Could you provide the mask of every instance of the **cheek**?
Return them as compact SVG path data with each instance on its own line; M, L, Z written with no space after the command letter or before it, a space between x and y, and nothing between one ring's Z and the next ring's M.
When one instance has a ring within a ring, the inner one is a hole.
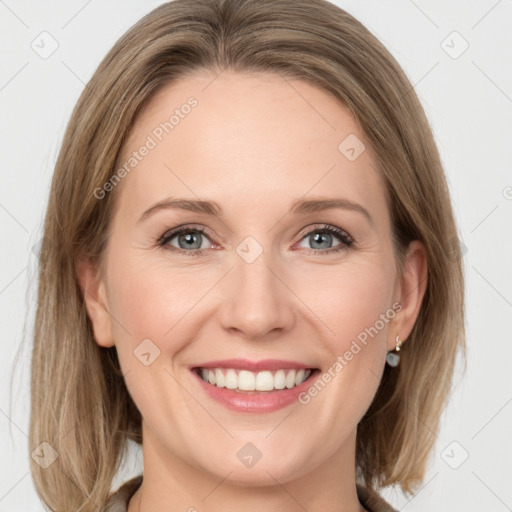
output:
M316 396L328 396L336 403L340 404L339 429L344 428L343 419L349 417L358 420L370 405L378 386L383 371L386 352L386 341L390 327L396 312L392 305L393 282L387 266L376 260L352 265L340 266L336 273L332 272L323 279L307 279L301 292L306 303L315 304L314 313L330 331L320 338L328 354L326 360L323 374L318 377L321 382L304 397L303 403L315 403L314 407L319 407L323 399L317 400ZM332 421L324 410L316 410L319 423ZM323 290L322 294L318 293L319 288ZM315 287L311 288L314 280Z
M114 337L117 345L128 342L130 346L136 346L145 339L153 340L162 351L173 352L178 348L170 346L183 325L182 321L193 306L199 301L205 290L195 285L200 281L193 280L190 272L174 268L167 262L152 263L150 258L142 256L140 259L119 259L119 264L112 265L109 275L109 302L113 319Z
M315 313L329 329L332 333L321 338L328 355L322 374L300 398L301 402L310 408L320 432L330 429L338 434L329 440L335 446L339 439L349 435L363 416L373 400L383 372L386 353L386 338L392 320L396 313L392 306L392 285L386 272L377 265L363 265L356 267L346 268L324 283L326 292L323 300L315 299ZM324 407L325 403L335 403L335 415L332 408Z
M376 261L361 261L348 265L342 265L334 271L332 267L321 275L314 275L302 282L300 293L306 303L314 305L313 312L322 320L329 330L331 335L324 338L329 344L330 349L337 354L349 349L352 340L357 339L364 343L365 336L369 339L384 338L391 318L394 317L394 311L391 307L394 284L386 266Z
M109 304L113 320L112 324L116 349L128 390L144 417L154 418L155 413L162 410L169 403L168 393L179 395L179 386L166 372L173 373L173 361L184 347L193 332L187 314L204 293L190 279L191 275L172 267L168 262L159 260L155 263L147 255L139 257L135 255L131 258L117 258L118 263L109 268ZM173 411L169 410L166 417L173 417Z

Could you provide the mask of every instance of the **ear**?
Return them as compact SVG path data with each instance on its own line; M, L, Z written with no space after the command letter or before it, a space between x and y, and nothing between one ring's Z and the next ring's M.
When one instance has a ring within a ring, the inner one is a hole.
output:
M427 285L427 254L424 246L420 241L416 240L409 244L402 275L398 277L398 281L395 296L402 306L402 308L395 317L394 326L395 331L392 339L388 340L388 350L394 350L396 336L400 336L400 341L405 341L409 336L413 328L419 313Z
M114 346L114 341L112 331L112 324L108 304L104 282L97 267L88 259L81 259L77 266L78 277L86 308L87 313L92 325L94 337L98 345L105 347L110 347Z

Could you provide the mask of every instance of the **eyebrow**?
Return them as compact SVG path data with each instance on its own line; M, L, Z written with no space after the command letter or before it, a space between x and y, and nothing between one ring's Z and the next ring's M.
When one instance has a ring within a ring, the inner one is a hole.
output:
M344 198L304 199L300 198L293 201L290 208L291 213L299 215L334 209L341 209L359 212L364 215L369 222L373 225L373 219L367 209L357 203ZM220 217L223 213L222 207L215 201L202 200L182 198L167 198L146 209L137 222L141 222L160 210L174 209L190 211Z

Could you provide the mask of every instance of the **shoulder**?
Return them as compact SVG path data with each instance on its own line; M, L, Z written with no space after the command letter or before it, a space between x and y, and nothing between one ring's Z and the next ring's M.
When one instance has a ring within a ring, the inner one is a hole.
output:
M124 483L118 490L110 495L106 505L105 512L126 512L130 499L142 482L142 475L138 475Z
M363 507L364 507L370 512L396 512L398 511L385 501L382 497L378 495L376 491L365 487L357 483L357 492L358 498Z

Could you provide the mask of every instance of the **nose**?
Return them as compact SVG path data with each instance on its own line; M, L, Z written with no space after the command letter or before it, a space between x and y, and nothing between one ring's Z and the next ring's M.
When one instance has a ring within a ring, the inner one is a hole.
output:
M292 329L297 317L297 298L286 282L286 270L271 257L270 251L263 251L257 259L250 263L237 255L234 259L234 267L223 283L222 297L225 299L222 305L221 317L222 327L226 330L248 339L253 340L267 338L272 335L279 336Z

